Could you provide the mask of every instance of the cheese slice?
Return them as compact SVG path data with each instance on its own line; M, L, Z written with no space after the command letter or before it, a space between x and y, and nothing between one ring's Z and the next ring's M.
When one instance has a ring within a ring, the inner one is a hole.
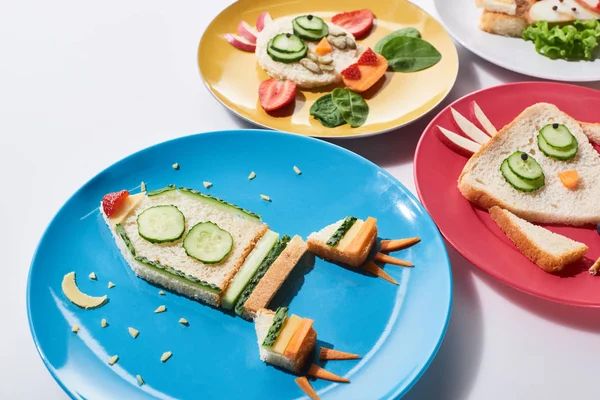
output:
M346 234L345 234L336 247L338 250L343 252L346 248L356 236L359 233L364 221L360 220L357 220Z
M287 346L301 323L302 319L296 315L292 314L291 316L287 318L285 323L279 335L276 340L271 349L274 352L278 354L283 355Z
M113 226L123 222L132 211L144 200L146 192L142 192L137 194L128 196L125 200L125 202L123 205L109 220Z

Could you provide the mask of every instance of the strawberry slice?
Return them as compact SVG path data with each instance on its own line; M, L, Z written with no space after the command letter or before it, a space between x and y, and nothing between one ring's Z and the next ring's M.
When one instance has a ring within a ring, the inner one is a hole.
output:
M102 204L103 210L107 217L112 217L123 205L130 193L126 190L122 190L122 191L111 193L104 196L102 200Z
M377 65L378 61L379 61L377 56L375 52L370 48L368 48L360 57L357 62L357 64L362 65Z
M269 79L262 82L259 87L259 100L261 105L265 111L273 111L283 107L291 103L295 99L296 91L296 84L292 81L285 80L281 81L273 79Z
M340 13L333 16L331 20L335 24L345 29L354 35L357 39L363 37L370 31L373 25L374 15L370 10L366 9Z
M342 71L341 70L341 75L346 78L352 80L359 80L361 77L361 73L357 65L358 64L353 64Z

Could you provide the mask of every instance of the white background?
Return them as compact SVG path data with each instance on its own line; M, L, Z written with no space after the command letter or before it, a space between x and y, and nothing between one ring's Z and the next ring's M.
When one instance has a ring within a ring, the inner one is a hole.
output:
M75 0L21 0L0 2L0 239L2 281L0 287L0 399L63 399L67 397L53 380L37 354L28 329L25 305L26 281L32 254L47 224L68 197L96 173L120 159L144 147L179 136L213 130L250 127L215 101L201 83L196 63L197 44L206 26L231 0L183 0L170 2L154 0L105 1ZM431 366L406 399L600 399L600 310L568 307L529 297L492 280L449 248L454 272L454 306L446 339ZM383 166L414 192L412 162L416 143L429 117L410 126L375 138L336 142ZM485 62L459 47L461 66L457 84L444 105L474 90L512 81L530 80ZM433 0L414 0L435 16Z

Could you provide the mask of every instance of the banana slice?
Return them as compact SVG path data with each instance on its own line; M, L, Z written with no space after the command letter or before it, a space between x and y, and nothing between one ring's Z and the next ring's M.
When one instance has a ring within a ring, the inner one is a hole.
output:
M82 308L87 309L96 308L101 306L105 303L107 299L106 295L100 297L96 297L90 296L80 291L75 281L75 272L70 272L64 276L62 283L62 288L63 292L68 299L74 304Z

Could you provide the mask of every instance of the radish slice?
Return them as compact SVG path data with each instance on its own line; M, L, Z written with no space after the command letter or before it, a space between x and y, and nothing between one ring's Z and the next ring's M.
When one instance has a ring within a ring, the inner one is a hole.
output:
M473 106L474 116L484 129L490 136L494 136L497 132L497 130L486 115L484 113L477 103L474 100L472 104Z
M453 143L461 148L473 153L477 152L481 148L481 144L479 144L464 137L446 129L438 125L438 128L444 136L448 139Z
M456 109L451 108L451 112L455 122L460 129L464 134L478 143L483 144L489 141L490 137L487 135L475 125L470 121L455 110Z

